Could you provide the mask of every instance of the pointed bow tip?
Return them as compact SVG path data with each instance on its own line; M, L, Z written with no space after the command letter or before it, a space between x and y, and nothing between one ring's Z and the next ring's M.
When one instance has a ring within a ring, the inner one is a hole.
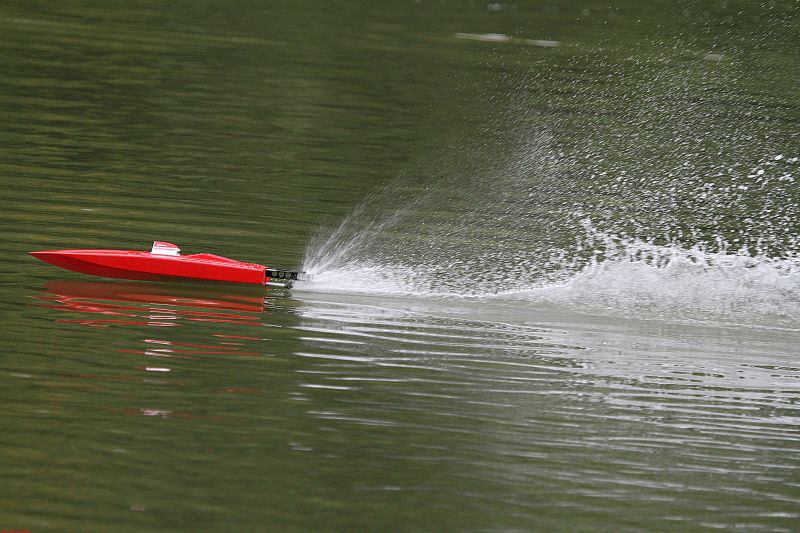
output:
M44 251L33 251L28 253L34 257L43 261L48 262L49 259L59 255L59 251L49 250Z

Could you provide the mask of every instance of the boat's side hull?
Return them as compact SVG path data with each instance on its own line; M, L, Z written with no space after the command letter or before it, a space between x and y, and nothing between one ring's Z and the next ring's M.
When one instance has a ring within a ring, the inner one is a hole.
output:
M187 279L247 283L263 285L265 281L265 266L252 263L246 263L205 254L182 256L168 256L139 251L109 250L51 250L30 253L39 259L62 268L82 273L112 278L135 280L168 281Z

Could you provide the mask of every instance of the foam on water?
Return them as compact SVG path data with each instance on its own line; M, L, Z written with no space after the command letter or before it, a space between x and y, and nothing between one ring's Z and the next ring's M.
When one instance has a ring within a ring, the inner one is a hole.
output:
M709 251L702 246L686 248L676 244L664 245L602 234L587 224L585 228L595 246L592 257L576 270L576 260L564 260L562 268L536 282L521 287L514 278L508 279L507 290L493 282L482 284L479 277L453 280L444 287L426 275L426 270L408 266L365 262L361 264L328 262L322 270L310 265L315 280L299 289L333 292L449 298L489 299L496 302L509 301L558 306L591 313L607 313L624 316L701 319L731 319L742 322L796 322L800 314L800 257L774 258L748 254L745 249L734 253Z
M763 256L752 256L742 251L735 253L711 252L700 246L685 248L678 245L663 246L636 240L608 238L603 260L593 259L581 270L564 281L507 293L502 296L534 302L546 302L593 312L606 312L643 317L692 318L726 318L744 322L778 320L782 323L796 321L800 313L800 258L775 259Z
M624 316L793 324L800 322L800 197L795 181L800 171L800 158L765 136L759 147L752 142L758 123L737 124L702 112L690 99L660 95L656 102L645 106L648 112L637 135L613 135L612 117L603 115L601 124L586 124L586 132L566 143L555 134L559 126L550 115L531 114L531 101L513 102L502 121L487 127L495 136L459 139L447 145L453 147L405 172L395 182L371 196L340 224L323 230L308 246L303 268L314 276L314 281L297 286L301 290L424 297L484 299L516 305L555 306L585 312Z

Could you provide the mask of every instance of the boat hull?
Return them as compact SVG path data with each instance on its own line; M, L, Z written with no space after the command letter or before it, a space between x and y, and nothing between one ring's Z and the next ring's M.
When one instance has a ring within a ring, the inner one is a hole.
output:
M267 267L259 264L242 262L210 254L199 254L179 256L159 255L143 251L83 249L79 250L54 250L31 252L34 257L59 267L82 273L111 278L134 280L161 281L201 280L264 285L268 280L265 274Z

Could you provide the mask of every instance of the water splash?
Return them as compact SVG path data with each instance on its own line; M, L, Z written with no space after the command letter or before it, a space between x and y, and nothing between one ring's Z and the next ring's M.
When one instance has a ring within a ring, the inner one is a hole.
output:
M395 282L392 291L458 294L476 291L471 288L479 278L480 291L498 292L515 285L523 287L558 267L544 260L551 250L572 240L568 232L561 231L570 219L579 222L579 212L567 209L561 202L563 195L579 195L579 185L571 181L569 174L561 172L563 155L552 148L553 141L549 135L538 133L523 143L509 141L504 148L506 153L495 152L489 158L477 146L464 146L463 151L468 154L458 167L436 172L429 167L405 176L370 197L339 225L322 229L307 248L303 268L317 279L342 279L341 272L358 272L372 280L377 276L385 281L397 272L403 280Z
M686 248L678 244L662 245L637 239L606 234L595 229L588 220L584 222L580 247L592 251L588 257L568 256L564 250L554 251L548 261L555 263L560 259L561 268L546 276L525 285L509 273L506 291L493 281L483 282L479 277L459 278L446 286L436 283L424 268L371 262L358 265L348 263L328 264L328 268L318 272L313 283L305 287L312 290L425 297L467 298L551 304L591 313L606 312L643 317L702 318L724 317L738 319L775 319L794 321L800 314L800 257L773 258L750 254L745 250L718 252L701 245Z
M488 117L480 116L481 133L458 139L372 197L341 224L323 231L308 248L304 268L314 275L313 290L435 297L503 299L620 314L686 316L782 317L793 321L800 310L798 259L800 255L800 192L795 181L800 174L800 158L790 155L796 146L776 133L784 123L759 116L760 104L743 114L730 114L725 98L741 96L725 85L736 77L723 64L710 75L704 62L694 76L677 83L678 70L628 67L648 80L643 84L631 75L630 86L613 84L629 98L613 94L611 85L588 89L578 81L596 80L598 65L584 63L561 77L575 76L574 110L599 110L565 115L558 92L534 89L547 86L547 69L526 80Z
M548 246L554 239L536 241L536 235L548 237L547 231L541 227L527 238L520 231L496 238L497 247L489 257L478 255L492 245L492 240L471 247L463 245L465 219L486 221L476 229L490 233L508 212L522 214L524 205L490 202L449 224L424 218L425 208L439 194L429 191L414 203L376 217L374 205L366 204L309 249L305 268L314 275L314 282L300 288L320 291L425 297L484 299L541 305L554 305L583 312L643 317L705 319L732 319L742 322L794 323L800 315L800 254L787 245L780 256L770 256L763 239L733 244L717 233L714 240L685 245L677 238L646 239L602 231L588 219L576 220L581 211L573 211L568 219L576 221L571 233L572 244L566 247ZM408 221L437 227L439 232L426 235L427 254L419 254L420 246L409 233ZM769 182L773 177L754 169L751 176L759 182ZM744 194L749 188L719 187L727 193ZM497 216L488 219L484 209L498 208ZM506 194L519 180L506 179ZM787 223L786 217L774 217L776 227ZM782 168L779 182L789 181ZM381 205L381 194L370 200ZM562 223L554 229L563 232L566 226Z
M677 244L659 245L637 239L623 238L596 232L588 225L587 233L595 243L593 256L583 268L562 282L549 283L519 291L509 292L498 296L540 303L549 303L595 313L611 311L615 314L643 317L708 319L725 318L741 321L766 321L796 322L800 312L800 257L771 258L763 255L752 255L744 248L734 253L709 251L704 244L686 248Z

